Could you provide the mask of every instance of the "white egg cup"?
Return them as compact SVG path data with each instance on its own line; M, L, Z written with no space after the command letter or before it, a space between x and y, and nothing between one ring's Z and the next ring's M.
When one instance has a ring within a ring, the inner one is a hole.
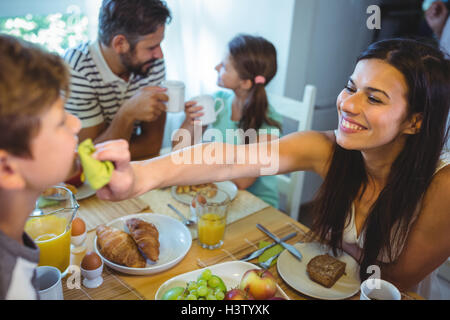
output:
M96 269L92 270L86 270L81 267L81 271L82 275L84 278L82 284L87 288L94 289L92 288L97 288L103 283L103 279L102 274L104 264L102 259L102 261L101 266Z
M86 231L82 234L77 236L71 236L71 243L76 247L82 246L85 241L87 236L87 231L85 230Z

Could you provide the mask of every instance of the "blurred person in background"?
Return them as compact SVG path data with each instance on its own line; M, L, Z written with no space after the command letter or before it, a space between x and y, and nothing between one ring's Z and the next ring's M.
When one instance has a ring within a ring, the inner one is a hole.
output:
M425 17L428 24L439 41L442 50L446 51L447 55L450 55L450 20L448 7L441 1L434 1L430 6L425 13Z

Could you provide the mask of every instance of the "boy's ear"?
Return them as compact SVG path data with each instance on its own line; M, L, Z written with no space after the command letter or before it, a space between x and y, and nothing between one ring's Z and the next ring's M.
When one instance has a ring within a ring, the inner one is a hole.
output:
M113 38L111 42L111 46L114 50L116 53L121 54L128 52L130 48L130 45L128 41L124 35L118 34Z
M13 159L9 153L5 151L0 149L0 189L9 190L17 190L24 189L26 184L25 181L19 171L17 163Z
M411 118L408 126L404 131L405 134L408 134L413 135L419 133L421 129L422 125L423 117L422 113L415 113Z

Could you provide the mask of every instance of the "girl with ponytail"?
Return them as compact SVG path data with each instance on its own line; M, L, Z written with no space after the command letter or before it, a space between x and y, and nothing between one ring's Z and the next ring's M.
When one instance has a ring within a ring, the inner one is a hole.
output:
M265 88L275 76L277 71L277 53L273 44L261 37L239 34L228 43L228 51L222 62L215 67L218 73L218 86L229 90L214 93L214 97L224 100L225 108L218 116L212 128L220 130L225 141L218 141L236 144L245 144L266 141L277 138L281 125L282 118L269 103ZM241 189L246 189L274 207L278 207L278 194L277 181L275 177L262 177L258 178L243 178L232 180ZM190 130L193 138L194 122L203 115L201 106L196 106L196 102L186 102L186 119L180 128ZM250 135L246 135L237 141L236 136L227 139L226 130L235 130L242 129L245 134L254 129L257 133L257 141L252 141ZM175 144L177 149L188 146L183 141L179 144ZM194 140L189 142L193 144Z

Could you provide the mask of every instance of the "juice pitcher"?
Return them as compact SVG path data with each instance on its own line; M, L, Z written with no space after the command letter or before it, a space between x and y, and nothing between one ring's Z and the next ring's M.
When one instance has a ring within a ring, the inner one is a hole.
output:
M79 207L75 197L69 189L61 186L55 186L45 191L37 200L35 209L30 216L25 226L25 231L34 241L40 249L40 257L39 266L52 266L58 268L64 276L65 275L70 263L71 229L72 221Z

